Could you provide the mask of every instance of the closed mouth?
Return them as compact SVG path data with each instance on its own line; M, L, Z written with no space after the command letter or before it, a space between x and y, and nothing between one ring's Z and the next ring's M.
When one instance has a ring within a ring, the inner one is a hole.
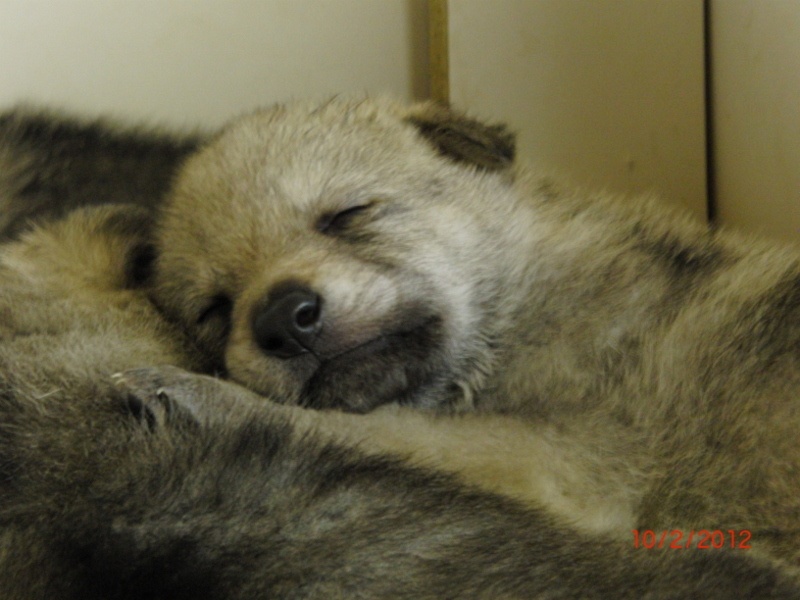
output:
M383 388L386 380L402 380L403 384L391 385L392 393L406 395L410 388L419 384L431 366L430 358L440 346L442 331L442 319L437 316L428 316L413 327L379 335L356 346L320 360L319 366L308 380L303 391L303 405L313 407L348 406L348 394L353 396L352 400L371 394L375 395L372 402L375 406L395 399L383 397L378 390Z
M320 360L320 367L322 367L340 360L349 360L367 351L377 351L387 346L389 342L387 338L393 335L399 334L390 334L389 336L382 334L366 341L351 348L346 349ZM407 336L410 332L405 334Z
M430 316L412 327L399 329L389 333L382 333L379 335L353 347L345 349L327 357L317 357L320 361L320 368L333 364L340 361L349 361L363 354L368 353L377 352L393 343L401 343L405 340L409 340L415 336L421 335L442 321L438 316Z

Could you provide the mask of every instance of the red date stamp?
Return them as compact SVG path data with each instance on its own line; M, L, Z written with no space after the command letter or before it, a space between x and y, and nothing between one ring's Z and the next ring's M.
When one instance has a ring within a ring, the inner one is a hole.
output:
M657 549L667 548L672 549L686 549L690 548L705 549L715 549L730 548L746 550L750 549L751 534L750 530L695 530L685 531L676 529L659 531L649 530L632 530L634 548Z

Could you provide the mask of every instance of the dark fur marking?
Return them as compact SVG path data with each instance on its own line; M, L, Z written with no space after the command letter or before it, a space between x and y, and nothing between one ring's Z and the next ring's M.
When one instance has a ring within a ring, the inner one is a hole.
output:
M154 151L163 156L185 155L197 148L199 139L192 137L181 139L165 137L156 132L138 131L120 131L103 121L82 122L75 119L59 119L47 114L23 114L11 113L0 117L0 132L4 132L5 136L18 145L33 148L45 147L50 149L50 155L67 155L77 151L85 153L89 151L99 156L106 154L137 156L151 156Z
M88 547L85 542L73 550L65 551L72 554L72 562L85 564L86 582L91 588L88 597L120 600L148 598L156 599L187 600L202 598L211 600L225 597L222 591L225 586L213 565L207 564L202 555L202 541L162 530L157 543L151 543L152 548L143 548L134 528L126 528L120 531L99 532L98 539Z
M727 265L731 262L731 258L713 244L710 234L702 239L695 242L688 242L668 234L652 237L638 225L633 228L633 236L636 240L632 248L651 256L660 264L664 266L668 273L676 277L695 277L699 275L707 276L714 271Z
M130 251L126 261L125 276L125 287L128 289L138 289L143 287L149 281L152 274L157 252L152 244L144 243L137 245Z
M738 340L736 347L738 351L748 353L757 352L762 358L762 364L766 366L778 367L775 359L787 354L793 356L795 360L800 360L800 273L797 266L790 272L785 279L751 302L744 308L736 322L744 322L752 324L748 331L743 333L744 337Z
M12 240L38 220L58 218L76 207L109 203L132 203L152 208L158 205L171 183L174 172L186 157L198 148L202 140L200 136L175 137L154 131L131 129L118 129L102 121L87 122L44 113L23 112L8 113L0 117L0 145L7 149L9 156L19 155L19 173L9 182L12 195L6 207L6 224L0 235Z
M323 363L306 384L301 394L300 404L305 407L319 409L336 408L353 412L366 412L381 404L395 402L402 404L413 404L423 391L437 385L447 385L448 371L439 353L442 347L443 323L437 315L428 315L421 307L419 317L409 312L409 322L419 319L419 325L407 331L385 332L379 341L352 350ZM352 398L358 398L361 403L367 398L359 391L364 389L373 390L368 404L355 406Z
M426 139L431 142L441 154L458 162L464 162L491 171L505 169L513 163L515 156L515 135L503 124L488 125L453 112L443 106L429 107L426 113L409 117L408 121L415 126Z
M5 376L0 376L0 511L8 504L16 501L11 491L14 487L19 475L25 473L21 453L25 448L28 441L23 442L19 438L20 424L28 422L29 418L25 413L31 400L22 396L12 383L7 380Z

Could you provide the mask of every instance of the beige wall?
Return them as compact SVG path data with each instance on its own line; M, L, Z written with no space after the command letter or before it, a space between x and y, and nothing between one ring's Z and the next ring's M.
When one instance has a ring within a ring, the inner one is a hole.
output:
M703 25L702 2L694 0L450 0L450 98L456 103L508 121L519 131L522 153L536 163L562 172L581 184L621 192L653 192L692 211L699 219L706 216L706 182L704 116Z
M718 220L722 223L740 229L763 232L775 237L800 242L800 3L796 0L711 0L711 36L712 40L716 201Z
M0 0L0 107L25 99L82 109L87 112L109 112L160 121L213 125L240 111L270 101L345 92L389 93L407 99L427 95L425 0Z
M427 97L426 0L0 0L0 108L24 99L79 109L173 123L216 125L232 114L263 103L300 96L317 97L339 92L389 93L407 99ZM479 114L508 121L520 132L522 155L584 185L624 192L653 191L704 216L706 188L702 3L698 0L449 0L452 100ZM799 0L711 0L716 204L721 223L796 240L800 231L800 8Z

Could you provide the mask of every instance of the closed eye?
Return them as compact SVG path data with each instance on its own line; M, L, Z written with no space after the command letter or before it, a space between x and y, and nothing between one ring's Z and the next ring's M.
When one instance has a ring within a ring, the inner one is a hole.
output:
M335 212L324 213L318 220L316 224L317 231L330 235L334 235L343 231L350 227L357 218L367 212L373 205L373 203L366 203Z
M231 299L222 294L213 297L211 301L203 310L197 319L197 324L202 325L213 320L223 320L226 324L230 319L233 305Z

